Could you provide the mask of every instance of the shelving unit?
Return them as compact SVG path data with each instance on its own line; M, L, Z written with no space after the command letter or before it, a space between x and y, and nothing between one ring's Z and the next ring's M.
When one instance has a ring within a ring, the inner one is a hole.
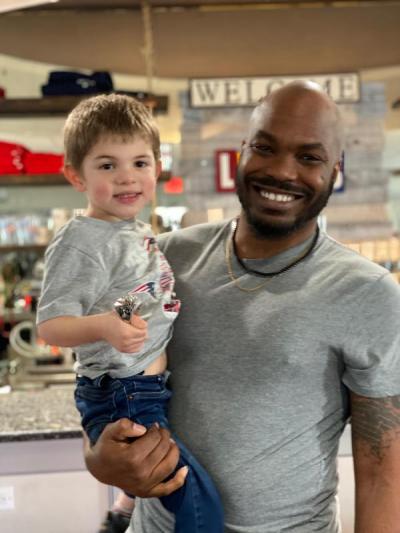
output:
M0 188L4 186L59 186L69 186L68 182L62 174L36 174L30 175L26 174L16 175L0 175ZM168 181L171 177L171 172L167 171L163 171L160 176L158 181L163 182Z
M64 115L68 113L82 100L93 95L80 95L76 96L56 96L37 98L0 99L0 115L10 117L43 116L55 116ZM117 94L128 94L136 97L146 105L151 108L155 114L159 114L166 113L168 109L168 95L146 95L144 98L140 97L141 93L125 93L119 90Z
M20 175L0 175L0 188L4 186L37 186L44 185L42 186L55 185L69 185L65 178L62 174L48 174L38 175L40 174L28 175L22 174Z
M5 254L16 251L21 252L36 252L40 254L44 253L44 252L48 244L27 244L23 245L13 244L7 245L0 245L0 255Z
M0 118L13 117L18 118L23 118L29 116L39 117L62 116L70 112L80 101L93 95L76 95L72 96L56 96L36 98L0 99ZM59 174L37 174L33 175L0 175L0 187L4 186L39 185L68 185L63 175ZM119 94L127 94L135 97L153 110L154 114L161 114L167 112L168 108L168 95L154 95L138 92L133 92L115 91ZM159 181L168 181L171 176L171 172L162 172Z
M400 237L394 236L389 238L369 241L349 242L343 244L349 248L386 268L391 272L394 279L400 283Z

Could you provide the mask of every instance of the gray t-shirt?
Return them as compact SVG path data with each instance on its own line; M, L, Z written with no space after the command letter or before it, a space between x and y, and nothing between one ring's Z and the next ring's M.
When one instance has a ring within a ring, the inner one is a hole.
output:
M312 254L292 269L272 279L256 292L243 292L232 282L227 272L225 248L229 224L195 226L163 237L160 245L174 270L183 304L168 351L173 393L169 415L172 428L212 476L223 499L227 533L309 533L313 532L336 533L340 530L336 506L337 473L336 466L339 439L349 416L349 390L364 396L379 397L400 394L400 289L387 271L341 245L322 233ZM171 516L156 499L138 500L133 522L134 533L168 533L173 531ZM303 244L268 260L251 260L252 268L274 271L291 262L308 243ZM246 275L233 258L233 269L242 286L249 287L262 283L263 278Z
M135 294L142 302L140 312L144 314L151 313L148 323L148 337L142 350L134 354L121 353L103 340L74 347L77 357L76 372L93 379L107 372L111 377L126 377L139 373L161 354L171 337L173 322L177 315L179 303L174 297L174 279L171 269L164 256L160 251L149 226L137 220L110 222L88 217L75 217L59 231L46 251L45 259L46 265L41 297L39 301L37 319L38 323L61 316L84 316L110 311L118 298L130 293Z

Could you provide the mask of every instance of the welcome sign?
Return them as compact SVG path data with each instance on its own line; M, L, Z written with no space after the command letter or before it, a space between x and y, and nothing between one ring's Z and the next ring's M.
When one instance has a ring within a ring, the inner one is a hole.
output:
M281 77L207 78L190 79L189 83L190 103L192 108L233 107L254 106L260 98L267 95L274 90L296 80L313 81L319 84L330 96L336 103L353 103L360 100L360 82L358 73L343 73L339 74L290 76Z

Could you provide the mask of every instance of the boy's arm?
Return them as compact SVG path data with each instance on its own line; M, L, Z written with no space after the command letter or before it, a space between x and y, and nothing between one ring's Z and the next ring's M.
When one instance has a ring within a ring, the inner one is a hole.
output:
M83 344L104 340L120 351L130 353L139 351L143 344L147 336L147 322L137 315L133 315L130 323L124 321L119 317L115 311L105 313L80 317L70 316L61 316L42 322L38 325L38 333L48 344L62 346L72 347Z

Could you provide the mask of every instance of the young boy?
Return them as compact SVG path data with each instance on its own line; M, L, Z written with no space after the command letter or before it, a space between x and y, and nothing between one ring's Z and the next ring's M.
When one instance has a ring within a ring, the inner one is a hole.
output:
M81 102L68 116L64 131L65 159L65 176L75 189L86 194L88 201L86 216L75 217L59 231L46 251L46 266L37 319L39 335L50 344L73 347L77 357L76 370L77 374L76 403L81 414L83 426L91 442L95 442L107 423L126 417L147 427L157 422L167 428L166 408L171 393L166 385L166 346L171 336L173 323L179 311L180 302L175 298L173 274L148 226L135 218L141 209L151 200L161 168L159 134L151 114L144 105L129 97L120 95L100 95ZM161 500L166 509L176 514L176 533L221 533L223 529L222 507L216 490L207 474L179 441L180 458L175 475L186 475L185 486ZM140 305L137 314L123 312L131 300ZM127 505L127 496L122 496L122 507Z

